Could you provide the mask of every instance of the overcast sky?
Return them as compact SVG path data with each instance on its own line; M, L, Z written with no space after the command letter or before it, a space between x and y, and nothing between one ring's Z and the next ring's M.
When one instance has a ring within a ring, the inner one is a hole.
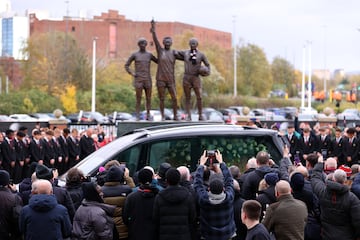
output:
M307 41L311 41L311 61L313 69L328 69L332 71L341 68L347 72L354 71L360 71L360 16L360 1L356 0L229 0L99 0L68 0L37 0L11 0L12 9L22 15L26 9L35 9L48 10L51 17L60 17L65 16L68 8L70 16L78 16L80 10L91 10L96 13L107 12L109 8L117 10L131 20L149 21L153 18L157 21L176 21L228 32L235 33L236 42L240 45L250 43L255 44L263 49L269 61L278 56L285 58L298 69L302 70L302 57L303 47Z

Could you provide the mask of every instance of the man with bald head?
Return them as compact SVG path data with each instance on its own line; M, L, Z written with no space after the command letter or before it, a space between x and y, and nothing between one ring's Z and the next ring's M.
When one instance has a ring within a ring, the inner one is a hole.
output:
M53 194L52 186L50 182L46 180L37 180L32 183L32 196L29 201L29 204L22 209L19 222L20 230L24 235L24 239L35 239L39 240L54 239L63 239L70 237L72 226L67 210L64 206L58 204L56 198Z
M263 223L268 230L270 232L274 233L277 240L286 239L297 239L301 240L304 239L304 230L307 219L307 208L305 204L301 201L294 198L291 193L291 188L289 182L281 180L275 185L275 193L277 198L277 202L272 204L267 208L265 216Z
M346 173L340 169L335 170L332 174L332 177L324 181L323 175L324 167L323 159L319 156L319 162L314 166L311 182L314 192L319 199L321 212L320 219L321 217L322 235L323 239L340 239L345 240L356 239L360 239L360 201L355 194L349 191L349 187L345 183L347 179Z

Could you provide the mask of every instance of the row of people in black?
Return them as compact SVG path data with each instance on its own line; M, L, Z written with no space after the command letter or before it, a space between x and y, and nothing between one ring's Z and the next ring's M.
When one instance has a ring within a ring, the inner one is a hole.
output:
M0 169L4 169L10 173L10 176L14 183L19 183L23 179L30 176L30 165L34 162L39 164L43 164L50 168L57 168L60 174L65 172L87 156L96 150L94 141L91 135L94 133L92 128L87 129L85 133L80 138L79 131L75 128L71 130L67 128L61 130L57 128L53 130L49 129L34 129L29 137L25 128L21 128L19 131L15 131L8 129L4 134L0 134Z
M306 125L301 129L295 129L295 125L289 124L285 136L289 143L291 158L294 162L300 162L304 164L309 154L314 153L321 153L325 159L329 157L334 157L337 161L339 166L344 164L350 166L359 162L360 152L360 140L356 135L356 128L347 128L343 130L339 128L320 127L318 132L316 132Z

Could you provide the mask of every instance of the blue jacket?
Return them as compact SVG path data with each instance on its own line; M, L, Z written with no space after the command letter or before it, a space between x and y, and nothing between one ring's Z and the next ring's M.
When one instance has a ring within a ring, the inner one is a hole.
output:
M220 204L215 204L210 201L208 192L203 182L204 166L199 166L195 174L194 185L198 198L200 209L200 223L201 233L204 238L208 240L228 240L235 234L236 230L234 219L234 205L233 207L234 198L233 179L225 163L221 163L220 165L224 178L225 198Z
M360 200L360 173L358 173L355 177L352 184L351 189L351 190Z
M24 235L24 240L31 239L43 240L54 239L62 239L70 236L71 234L72 227L68 213L67 209L63 206L57 203L55 196L53 195L37 194L39 195L34 195L29 199L29 204L22 209L19 222L20 230Z

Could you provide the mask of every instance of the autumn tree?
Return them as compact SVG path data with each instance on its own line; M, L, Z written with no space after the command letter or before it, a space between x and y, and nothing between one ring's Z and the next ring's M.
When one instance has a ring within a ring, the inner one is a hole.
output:
M75 39L69 34L51 31L47 33L31 36L23 50L24 54L28 56L28 60L23 63L23 71L25 78L22 87L24 89L28 89L34 87L45 91L49 94L52 94L56 88L62 89L68 83L73 84L80 89L89 89L91 86L91 68L84 50L79 47Z
M263 50L259 47L253 44L248 44L238 49L238 58L237 65L238 83L237 88L239 89L239 93L243 95L249 95L253 96L264 97L268 94L271 89L273 83L271 73L271 68L268 62L265 54Z
M275 57L271 65L271 70L273 81L274 86L273 90L277 89L281 89L285 91L290 95L288 96L292 96L296 95L296 86L295 81L294 68L291 63L289 63L286 59L279 57Z
M76 91L76 87L73 85L68 84L68 85L65 86L65 91L63 91L60 95L60 100L62 104L64 111L65 114L77 112L77 108Z

